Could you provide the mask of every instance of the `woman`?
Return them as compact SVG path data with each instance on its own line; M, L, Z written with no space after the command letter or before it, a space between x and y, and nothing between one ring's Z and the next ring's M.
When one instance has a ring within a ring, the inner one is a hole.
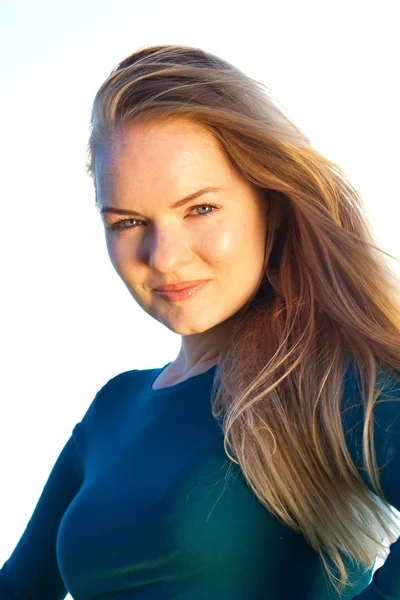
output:
M179 356L165 367L120 373L101 389L60 453L24 534L0 573L0 599L59 600L69 591L75 600L133 598L319 600L356 598L360 600L400 599L400 531L392 506L400 510L400 286L372 239L361 200L339 167L312 148L307 138L279 109L262 86L220 58L196 48L168 45L140 49L120 63L99 89L94 102L88 160L111 261L137 303L150 315L183 338ZM377 555L387 559L370 581Z

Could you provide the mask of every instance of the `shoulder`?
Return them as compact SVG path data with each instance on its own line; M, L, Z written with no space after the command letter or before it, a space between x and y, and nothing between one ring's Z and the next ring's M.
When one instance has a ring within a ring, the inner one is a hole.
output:
M376 457L381 483L386 495L394 506L398 506L400 499L392 490L397 486L400 491L400 374L390 369L378 364L375 383L373 410L369 417L367 399L363 394L357 369L353 366L348 369L345 376L342 410L342 423L347 446L354 463L366 484L373 490L363 462L363 431L367 418L371 419L373 436L371 439Z
M374 421L377 428L389 429L400 434L400 374L378 363L376 369L376 380L374 392L375 400L373 414ZM345 375L343 390L343 394L342 413L353 425L357 422L364 422L366 415L366 403L367 399L363 394L358 371L353 362L348 368Z
M102 387L97 394L98 396L102 395L106 395L112 392L116 392L117 391L122 393L131 391L134 389L139 388L147 383L149 375L154 369L134 369L119 373L107 381Z
M87 424L95 418L104 418L109 413L117 413L135 399L148 384L149 380L149 375L154 369L134 369L117 374L105 383L96 394L83 417L80 423Z

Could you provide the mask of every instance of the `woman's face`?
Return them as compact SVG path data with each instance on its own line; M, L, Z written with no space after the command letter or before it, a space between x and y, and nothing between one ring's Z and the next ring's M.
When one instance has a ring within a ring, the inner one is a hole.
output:
M203 332L222 323L237 313L254 292L262 275L266 228L265 201L255 189L233 170L214 138L207 130L187 119L181 118L169 123L133 123L127 126L112 148L104 148L96 157L95 182L98 200L105 227L107 248L112 263L137 303L150 315L176 333L186 335ZM160 285L204 279L209 282L194 295L180 301L173 301L155 291ZM174 209L173 204L206 187L220 188L216 191L205 193Z

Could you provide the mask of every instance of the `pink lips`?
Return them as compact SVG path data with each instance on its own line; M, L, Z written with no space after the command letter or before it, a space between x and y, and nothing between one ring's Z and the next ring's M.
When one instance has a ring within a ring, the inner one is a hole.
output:
M169 284L161 285L157 288L155 288L156 290L161 291L177 291L188 288L188 287L192 287L207 280L193 280L189 281L183 281L173 284Z
M202 280L185 288L177 290L173 290L169 289L165 290L154 290L157 294L170 301L178 301L190 298L192 297L202 289L206 286L209 280Z

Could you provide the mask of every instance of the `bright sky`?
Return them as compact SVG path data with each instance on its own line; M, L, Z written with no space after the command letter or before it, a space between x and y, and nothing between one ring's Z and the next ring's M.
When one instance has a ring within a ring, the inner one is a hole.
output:
M98 87L117 63L142 45L169 43L197 46L223 57L267 86L316 147L343 167L362 194L380 247L400 259L399 231L400 203L399 185L400 90L398 83L400 4L397 0L317 0L248 0L245 4L224 0L188 4L185 0L143 2L91 0L3 0L0 6L0 39L2 84L0 122L2 175L0 179L2 232L0 237L2 282L1 345L3 371L1 379L0 459L2 490L0 496L0 567L9 556L26 526L51 469L74 426L81 419L99 388L116 373L133 368L160 367L176 357L181 339L139 309L108 261L101 221L95 209L92 183L83 170L91 104Z

